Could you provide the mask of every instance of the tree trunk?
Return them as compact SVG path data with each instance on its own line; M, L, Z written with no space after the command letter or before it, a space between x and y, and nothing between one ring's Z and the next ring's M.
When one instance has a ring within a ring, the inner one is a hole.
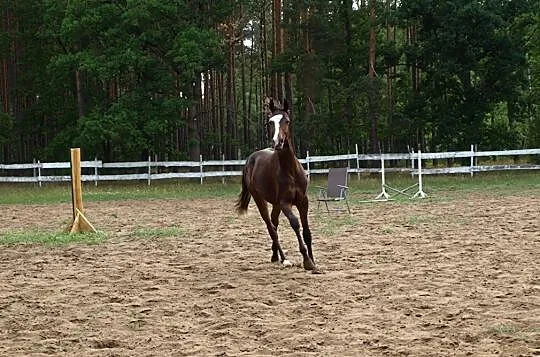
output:
M346 77L347 92L344 117L348 128L352 128L353 110L353 93L350 89L353 85L354 79L350 77L354 70L353 66L352 41L352 33L353 31L351 23L352 0L345 0L343 3L343 10L342 8L344 23L344 33L346 48L346 58L347 60L345 73L349 74L347 78ZM349 139L350 131L344 134L347 136L347 142Z
M189 112L188 121L188 134L189 156L192 161L199 161L200 156L201 152L200 137L200 130L199 130L201 123L201 95L202 97L201 88L201 78L200 74L195 77L195 84L193 90L192 101L192 105Z
M230 38L228 48L228 63L227 84L226 88L227 102L227 123L228 145L228 150L227 154L229 158L233 158L235 149L234 144L236 137L236 122L235 87L235 74L236 70L235 55L235 41Z
M387 119L388 127L391 128L393 127L393 108L394 104L393 97L393 63L387 63L387 86L386 91L388 112ZM386 25L386 39L387 43L393 43L395 34L395 26L388 21L391 14L392 8L392 4L393 0L387 0L386 4L387 8ZM391 147L394 147L395 135L391 135L389 139L391 142Z
M249 93L248 100L247 117L248 121L252 122L252 113L253 97L253 93L254 89L253 88L254 81L253 60L254 50L255 42L254 44L255 39L253 37L250 50L249 61L250 70L249 68ZM251 149L254 143L254 140L250 140L250 136L248 131L248 142L246 142L247 146Z
M75 72L77 102L78 114L79 119L85 116L86 114L86 106L84 92L84 81L82 72L79 68Z
M242 146L248 147L249 125L247 111L246 85L246 80L245 69L246 65L245 46L243 42L244 38L243 36L240 44L241 48L241 96L242 108L243 130L243 137Z
M283 50L282 44L283 40L283 33L281 24L282 8L282 0L273 0L273 41L272 60L275 60L278 56L282 54ZM271 90L272 96L275 99L282 101L283 97L283 78L282 74L278 71L273 71L272 78L272 86Z
M268 74L267 67L267 48L266 9L266 2L267 1L263 0L260 16L260 25L261 47L261 52L260 50L261 58L261 88L263 96L271 96Z
M302 45L303 49L299 82L300 81L300 86L303 90L304 115L307 120L312 115L316 113L315 105L316 99L316 68L317 66L311 43L310 28L309 24L310 20L310 9L305 7L302 10L301 18L302 26Z
M370 134L371 149L374 153L378 151L378 139L377 124L376 101L377 97L375 79L376 72L375 71L376 49L376 0L369 0L369 8L370 28L369 33L369 62L368 60L369 65L368 76L369 80L368 107L369 115L371 127Z

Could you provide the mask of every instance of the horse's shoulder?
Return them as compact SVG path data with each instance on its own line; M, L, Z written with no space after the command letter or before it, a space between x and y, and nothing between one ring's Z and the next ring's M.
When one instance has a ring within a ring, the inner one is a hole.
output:
M266 157L270 156L272 152L268 149L263 149L261 150L255 151L249 155L246 161L246 163L253 163L258 160L262 158L264 159Z
M263 149L253 152L251 155L251 157L256 157L254 158L261 157L266 157L270 156L275 152L274 150L270 148L265 148L267 149Z

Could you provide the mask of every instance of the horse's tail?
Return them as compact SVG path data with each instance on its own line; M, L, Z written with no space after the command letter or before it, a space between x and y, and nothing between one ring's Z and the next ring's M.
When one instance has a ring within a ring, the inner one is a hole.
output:
M245 168L242 177L242 190L239 196L235 206L238 214L245 214L247 211L248 207L251 197L251 195L248 189L246 179L247 172Z

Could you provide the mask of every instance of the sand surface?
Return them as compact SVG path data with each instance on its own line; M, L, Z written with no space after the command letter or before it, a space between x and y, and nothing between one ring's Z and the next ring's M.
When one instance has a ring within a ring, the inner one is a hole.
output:
M282 215L279 231L282 245L294 266L289 268L270 263L270 240L253 202L246 216L236 216L232 202L223 199L179 201L173 200L93 202L85 203L86 214L98 229L107 233L107 241L96 245L74 244L63 246L21 245L0 246L0 356L54 355L77 356L409 356L540 356L540 197L468 194L466 198L403 203L354 204L352 214L319 212L313 207L310 212L316 262L326 274L316 275L303 271L295 236ZM68 223L70 204L53 205L0 205L0 233L21 230L57 231Z

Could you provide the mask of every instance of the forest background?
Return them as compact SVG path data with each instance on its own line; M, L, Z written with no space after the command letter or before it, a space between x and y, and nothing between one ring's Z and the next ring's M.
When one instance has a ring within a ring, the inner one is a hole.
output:
M540 3L536 0L439 1L435 0L215 0L203 1L163 0L0 0L0 162L30 162L34 159L66 161L69 147L82 146L85 158L97 157L107 162L145 159L150 156L165 160L199 159L201 153L206 159L239 158L267 145L265 134L265 98L291 101L295 149L299 154L324 155L353 152L356 143L362 152L405 152L411 148L427 151L467 150L475 143L481 151L540 147Z

